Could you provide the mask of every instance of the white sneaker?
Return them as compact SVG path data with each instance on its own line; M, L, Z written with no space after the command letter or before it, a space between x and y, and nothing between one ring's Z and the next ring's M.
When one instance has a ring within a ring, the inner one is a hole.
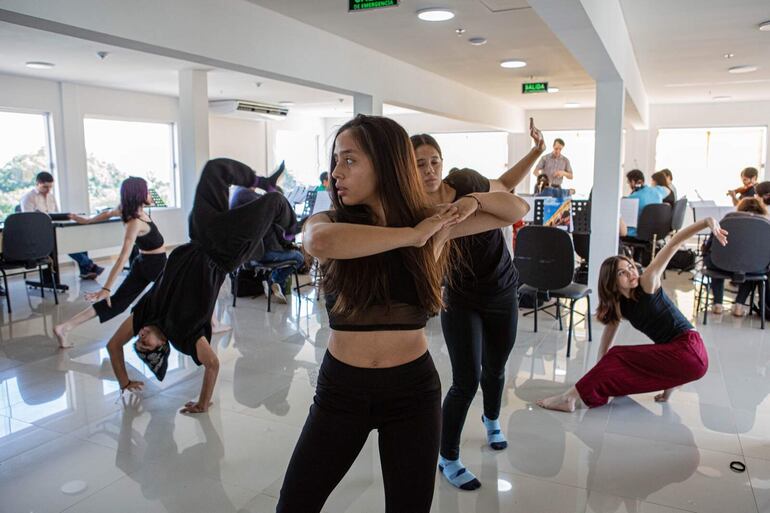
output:
M272 283L271 288L272 294L276 301L283 304L287 304L287 300L281 289L280 284L276 283Z

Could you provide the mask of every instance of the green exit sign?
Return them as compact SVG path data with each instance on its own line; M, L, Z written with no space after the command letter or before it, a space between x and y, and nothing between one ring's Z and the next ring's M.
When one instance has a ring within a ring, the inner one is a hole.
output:
M548 91L548 82L535 82L531 83L522 83L522 94L537 93L542 93Z
M349 12L357 11L361 11L381 8L390 7L394 7L398 5L399 0L349 0Z

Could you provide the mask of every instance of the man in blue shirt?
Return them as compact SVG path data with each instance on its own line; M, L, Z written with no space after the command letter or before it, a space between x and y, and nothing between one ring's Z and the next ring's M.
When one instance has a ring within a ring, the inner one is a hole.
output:
M639 199L637 223L643 210L647 205L654 204L658 204L662 203L664 198L670 193L665 187L659 186L649 186L645 185L645 178L643 173L637 169L629 171L626 176L632 192L628 197ZM636 227L629 227L627 231L628 237L636 237L637 231Z

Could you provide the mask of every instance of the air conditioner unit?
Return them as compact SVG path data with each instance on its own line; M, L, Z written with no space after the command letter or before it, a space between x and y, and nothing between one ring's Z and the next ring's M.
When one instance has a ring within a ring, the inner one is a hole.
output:
M215 100L209 102L209 108L211 113L221 115L249 119L261 119L278 120L286 118L288 114L288 109L283 107L264 103L242 100Z

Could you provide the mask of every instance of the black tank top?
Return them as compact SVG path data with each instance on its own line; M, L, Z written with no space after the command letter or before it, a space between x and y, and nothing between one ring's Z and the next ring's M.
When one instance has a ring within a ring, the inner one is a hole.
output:
M414 281L405 264L399 250L393 250L383 254L387 263L386 277L390 294L390 304L376 304L354 314L348 315L333 314L331 311L336 301L336 297L330 294L326 294L326 307L329 318L330 328L340 331L396 331L420 329L425 327L428 319L428 314L419 304L417 292Z
M645 334L655 343L667 343L684 332L694 329L692 325L666 295L661 287L652 294L646 293L639 285L636 290L636 300L620 297L620 307L623 317L629 320L633 327Z
M135 239L135 243L138 248L143 251L149 251L157 249L164 245L164 240L162 235L155 224L152 220L148 222L144 221L150 228L149 232L144 235L139 236Z

